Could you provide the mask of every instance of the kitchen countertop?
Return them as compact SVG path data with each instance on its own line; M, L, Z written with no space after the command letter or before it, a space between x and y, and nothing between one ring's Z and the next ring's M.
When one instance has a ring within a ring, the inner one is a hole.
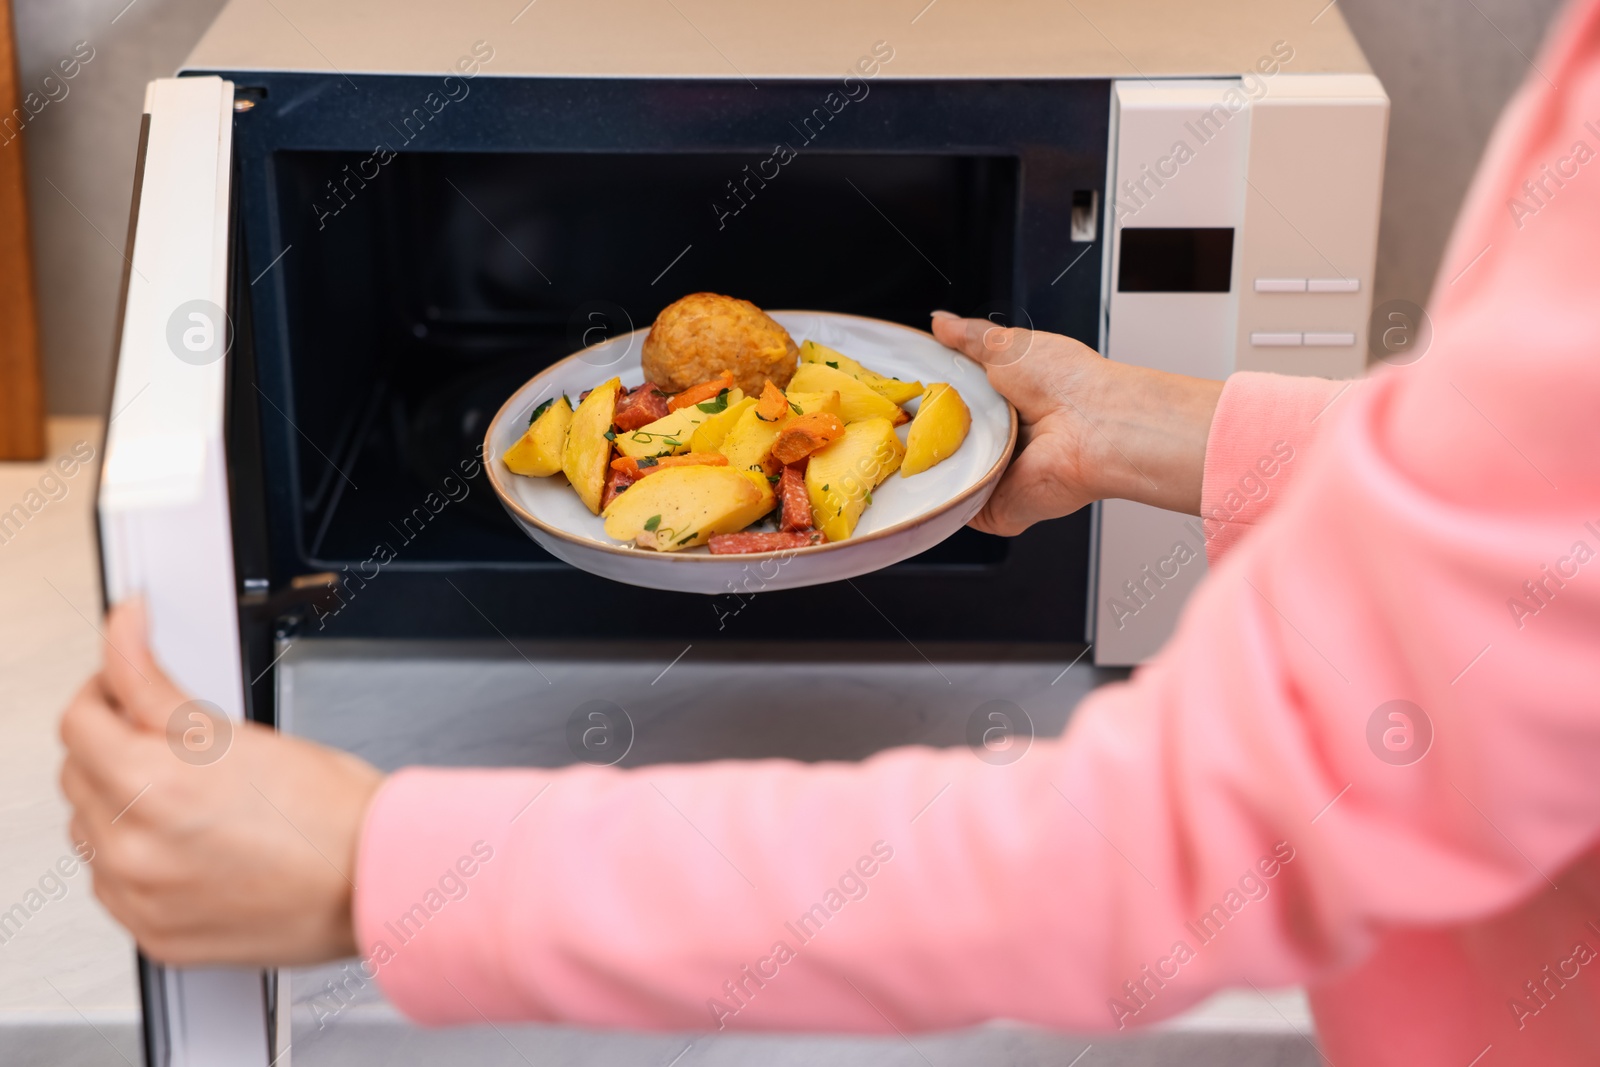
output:
M56 728L58 712L99 659L100 608L91 511L102 431L98 419L60 418L50 421L50 463L83 442L95 450L95 460L55 483L46 464L0 464L0 515L16 504L37 508L18 532L0 528L0 723L8 743L0 748L0 913L41 899L26 896L58 858L68 853L66 805L56 783L61 754ZM139 1062L133 944L94 899L87 872L80 870L31 912L21 928L0 944L0 1043L7 1064L110 1064ZM1163 1026L1160 1036L1123 1046L1116 1063L1201 1062L1187 1052L1182 1033L1223 1036L1209 1047L1206 1062L1317 1063L1309 1038L1314 1029L1302 993L1292 990L1263 997L1251 991L1223 993ZM358 1060L383 1061L385 1047L416 1032L398 1022L384 1024L344 1051ZM1244 1059L1228 1051L1228 1040L1277 1035L1276 1048L1257 1047ZM965 1037L931 1037L957 1059ZM618 1035L618 1062L633 1061L634 1044ZM808 1041L819 1051L831 1038L796 1039L795 1053ZM1018 1030L1017 1052L1036 1038ZM1038 1052L1051 1060L1059 1049L1052 1044ZM549 1040L560 1040L561 1028L546 1028ZM885 1046L871 1056L880 1063L891 1050ZM1148 1053L1127 1058L1141 1044ZM451 1044L451 1056L468 1046Z
M41 504L19 531L0 528L0 727L7 742L0 746L0 914L20 903L59 858L69 854L67 806L56 783L62 752L56 732L58 713L99 660L100 597L91 520L102 434L98 418L51 419L47 463L0 463L0 516L16 505ZM133 944L93 897L89 873L80 867L57 900L47 898L19 929L0 944L0 1048L16 1049L9 1031L15 1025L83 1030L86 1022L118 1030L110 1039L136 1060L123 1032L137 1007ZM82 443L93 449L95 460L56 482L49 479L55 461ZM103 1060L111 1053L91 1030L87 1033Z

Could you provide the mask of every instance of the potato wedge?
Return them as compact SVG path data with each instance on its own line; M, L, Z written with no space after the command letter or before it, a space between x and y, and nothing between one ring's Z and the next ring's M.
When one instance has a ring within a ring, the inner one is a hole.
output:
M840 370L820 363L801 363L790 383L791 392L822 392L837 391L840 395L839 415L844 422L850 423L878 416L893 421L903 414L897 404L885 398L868 386Z
M581 499L591 512L599 514L612 443L609 437L617 398L621 385L619 378L613 377L591 391L573 414L563 450L562 469Z
M898 405L908 403L923 393L923 387L920 382L905 382L895 378L887 377L867 368L857 361L832 349L812 341L806 341L801 345L799 358L802 363L818 363L841 371L869 386L880 395Z
M636 483L614 500L604 514L606 535L621 541L632 541L640 547L674 551L701 545L714 535L740 531L775 507L775 495L764 475L718 466L693 465L668 468Z
M946 383L934 383L928 387L908 431L905 458L900 470L901 476L911 476L925 471L951 455L961 446L970 429L971 417L968 407L955 389Z
M805 478L815 521L830 542L845 540L850 537L871 497L871 491L899 467L905 454L891 421L885 418L870 418L847 424L843 436L809 457Z
M821 413L840 415L841 399L836 389L831 391L813 392L790 391L786 394L790 404L790 412L796 416Z
M567 396L563 395L546 401L536 412L523 436L503 455L503 462L512 472L520 475L536 477L549 477L561 470L568 430L574 415Z
M637 430L616 434L616 445L619 453L637 459L690 452L693 433L708 420L744 398L742 391L734 387L728 391L726 397L720 395L708 401L683 407Z
M778 465L769 458L770 449L778 434L781 422L768 422L761 419L756 406L752 406L745 411L727 434L719 449L728 459L729 467L738 470L756 470L766 474L776 474Z
M695 429L691 437L690 451L695 453L719 451L728 433L747 409L754 407L757 401L754 397L743 396L736 402L730 401L724 409L708 418Z

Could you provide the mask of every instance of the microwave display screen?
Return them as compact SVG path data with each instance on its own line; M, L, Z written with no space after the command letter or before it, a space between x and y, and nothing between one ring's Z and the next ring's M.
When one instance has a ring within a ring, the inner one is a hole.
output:
M1202 228L1128 227L1121 232L1118 290L1124 292L1228 292L1231 288L1234 230L1228 227Z

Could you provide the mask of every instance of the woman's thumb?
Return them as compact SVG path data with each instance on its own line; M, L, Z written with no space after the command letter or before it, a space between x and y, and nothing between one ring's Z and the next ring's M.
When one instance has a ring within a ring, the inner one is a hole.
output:
M150 648L147 610L142 597L135 596L118 603L110 611L106 625L103 677L115 704L137 727L162 731L172 710L187 698L158 665Z

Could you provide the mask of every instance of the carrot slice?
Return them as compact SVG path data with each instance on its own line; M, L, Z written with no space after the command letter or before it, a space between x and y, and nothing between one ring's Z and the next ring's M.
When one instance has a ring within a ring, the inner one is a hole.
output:
M773 458L786 465L796 463L843 435L846 426L836 414L824 412L814 412L793 418L785 424L771 448Z
M790 413L791 409L788 399L781 389L772 383L769 378L765 383L762 393L755 408L757 417L766 422L774 422Z
M723 466L728 463L727 457L719 453L687 453L679 455L640 460L633 457L622 456L613 460L610 465L613 470L621 472L631 480L635 481L650 474L669 467L699 465Z
M731 371L724 370L718 377L689 387L674 395L668 402L668 411L675 411L688 406L712 400L724 390L733 388L734 379Z

